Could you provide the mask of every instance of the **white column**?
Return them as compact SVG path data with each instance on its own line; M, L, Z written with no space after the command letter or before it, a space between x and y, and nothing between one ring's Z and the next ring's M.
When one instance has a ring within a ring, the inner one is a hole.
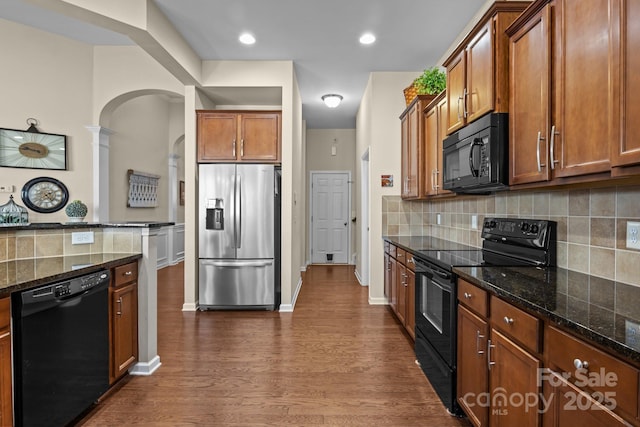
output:
M161 366L160 358L157 352L157 235L160 228L143 228L141 232L142 236L142 258L140 262L138 278L138 361L130 370L131 375L150 375Z
M104 223L109 221L109 136L114 133L109 129L99 126L85 126L85 128L91 132L93 136L92 142L93 152L93 203L92 222Z

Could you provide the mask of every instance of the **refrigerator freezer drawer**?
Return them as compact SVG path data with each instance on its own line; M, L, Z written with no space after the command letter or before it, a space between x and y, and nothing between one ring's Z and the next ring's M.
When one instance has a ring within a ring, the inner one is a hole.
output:
M275 309L275 271L273 259L244 260L227 260L199 259L199 305L201 309Z

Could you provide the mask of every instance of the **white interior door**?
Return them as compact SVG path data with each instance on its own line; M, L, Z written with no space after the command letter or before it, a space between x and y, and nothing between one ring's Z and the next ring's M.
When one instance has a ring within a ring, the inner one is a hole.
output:
M348 263L349 249L348 244L349 228L349 174L342 172L312 172L311 245L311 263Z

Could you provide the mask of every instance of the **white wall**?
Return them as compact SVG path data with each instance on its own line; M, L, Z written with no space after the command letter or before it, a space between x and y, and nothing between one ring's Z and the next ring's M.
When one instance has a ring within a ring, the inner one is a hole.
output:
M401 152L400 148L401 132L399 117L406 107L404 96L402 91L415 76L417 72L376 72L371 74L357 115L356 160L356 176L360 176L361 167L359 159L369 147L369 163L371 179L369 193L369 210L370 214L369 249L371 262L369 278L369 299L371 303L383 303L384 299L383 276L384 278L383 263L377 261L383 260L382 227L382 196L400 194ZM380 178L381 174L391 174L394 178L394 187L381 187ZM357 253L361 254L359 231L356 239ZM356 268L362 268L361 260L358 255ZM362 216L358 207L358 217Z
M311 171L351 171L351 186L352 210L355 210L356 201L354 193L354 188L359 185L359 176L356 176L355 162L356 148L356 129L308 129L306 133L306 178L309 183ZM356 250L354 242L357 223L351 223L350 246L351 250L347 262L351 262L352 257ZM306 238L307 242L306 253L308 258L310 247L309 225L310 218L306 218ZM305 202L306 208L310 207L310 190L307 188L304 194L307 196ZM332 147L335 147L336 155L332 155Z

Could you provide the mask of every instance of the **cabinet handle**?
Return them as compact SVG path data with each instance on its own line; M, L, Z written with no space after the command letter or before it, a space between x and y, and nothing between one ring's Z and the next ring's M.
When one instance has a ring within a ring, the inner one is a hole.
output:
M484 354L484 351L479 348L481 348L480 341L481 339L485 338L485 336L481 334L479 330L477 330L476 345L477 354Z
M127 271L122 274L125 276L131 276L133 274L132 271Z
M241 157L244 157L244 139L241 139Z
M503 319L506 324L508 325L512 325L514 323L514 319L512 318L507 317L509 316L505 316Z
M407 263L412 263L416 264L415 263L414 261L413 258L409 258L407 261Z
M464 292L464 298L467 299L471 299L472 296L473 295L467 292Z
M236 140L234 139L232 143L232 157L236 157Z
M460 113L460 101L463 100L463 96L459 96L457 102L457 118L460 120L462 117Z
M585 360L583 361L577 358L575 359L574 359L573 363L576 369L586 369L590 366L589 365L588 361Z
M435 170L435 187L436 191L439 190L440 186L438 181L438 177L440 172L439 170Z
M541 168L546 166L545 164L541 164L540 155L540 142L545 139L542 137L541 133L539 130L537 137L537 148L536 152L537 160L537 168L538 172L541 172Z
M117 301L118 305L119 305L118 309L116 313L116 315L121 316L122 314L122 299L120 296Z
M488 369L491 370L491 367L496 364L496 362L492 362L491 359L491 349L496 347L492 344L490 338L487 342L487 357Z
M464 88L463 94L464 98L463 103L463 114L464 118L467 118L468 116L467 104L468 94L467 88Z
M555 130L555 125L553 125L551 130L550 147L550 166L552 170L555 169L555 163L559 163L557 162L559 161L554 159L554 154L555 148L554 150L555 140L555 136L557 133Z

